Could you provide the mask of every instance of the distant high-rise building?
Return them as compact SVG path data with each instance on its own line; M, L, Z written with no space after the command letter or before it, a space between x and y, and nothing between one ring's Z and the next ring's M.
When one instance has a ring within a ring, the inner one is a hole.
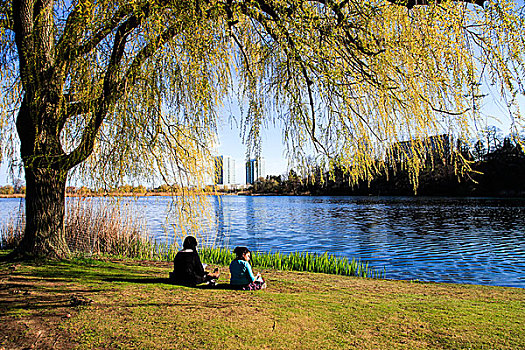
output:
M224 169L224 182L229 185L236 184L235 171L235 160L232 158L226 155L224 163L225 164Z
M229 156L215 156L215 184L222 185L230 185L235 184L235 160Z
M261 177L265 177L266 176L265 169L265 162L264 158L256 158L254 159L250 159L246 161L246 183L248 184L252 184L258 179Z

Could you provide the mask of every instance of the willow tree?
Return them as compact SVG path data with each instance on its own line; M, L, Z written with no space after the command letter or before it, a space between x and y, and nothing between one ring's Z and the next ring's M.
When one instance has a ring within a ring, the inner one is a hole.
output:
M445 132L467 137L479 119L485 80L495 86L508 103L515 128L521 127L518 110L512 108L518 94L523 93L524 16L512 1L468 1L294 0L167 0L101 1L0 0L2 108L1 117L3 159L17 158L12 141L16 132L20 141L19 155L26 175L26 230L17 253L50 257L67 255L68 251L63 232L66 181L71 172L99 181L117 181L125 176L146 178L160 176L167 182L193 186L200 184L216 137L219 106L229 94L235 93L245 108L242 119L247 145L257 148L260 130L268 123L277 121L282 127L290 157L300 163L313 155L320 162L338 162L357 180L375 175L392 155L397 141L413 140L414 150L405 161L415 176L422 165L417 146L425 136Z

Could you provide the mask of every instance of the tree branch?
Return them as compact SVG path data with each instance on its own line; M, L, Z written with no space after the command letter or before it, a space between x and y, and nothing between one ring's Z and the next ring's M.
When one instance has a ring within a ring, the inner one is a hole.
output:
M2 1L4 0L0 1L0 28L9 29L9 30L13 30L13 19L12 17L10 5L10 1Z
M133 61L126 72L123 78L118 84L118 87L115 91L115 98L120 98L125 91L126 87L134 84L139 74L138 73L142 65L147 59L151 58L156 51L176 35L179 31L179 25L173 25L167 29L146 45L137 53Z
M247 7L242 8L244 14L258 21L265 29L268 34L278 43L279 34L274 32L274 29L270 27L268 21L270 20L276 25L277 29L284 38L287 46L283 45L283 49L289 59L293 59L298 63L301 74L304 79L307 89L309 105L310 105L311 123L304 116L302 117L303 123L311 139L313 144L316 149L321 148L328 155L328 151L324 146L317 138L315 134L316 126L316 120L315 105L313 96L312 85L315 83L310 79L306 65L298 51L295 42L288 31L279 24L280 20L279 10L266 3L264 0L258 0L260 10L267 14L269 16L263 16L260 11L252 11ZM284 10L286 13L283 15L289 15L289 13Z
M132 6L124 6L117 11L106 25L100 27L89 41L76 45L73 39L68 39L80 34L74 25L79 15L74 11L69 17L63 37L58 46L61 57L65 60L71 60L92 50L105 38L117 28L112 54L104 79L102 95L93 101L70 103L68 109L68 115L90 112L94 114L86 127L81 141L78 147L67 156L67 163L71 167L83 161L92 152L98 131L108 111L125 93L127 87L133 85L140 74L140 67L161 47L178 33L178 26L173 25L143 47L136 55L122 78L118 79L126 43L126 39L130 32L141 24L142 19L146 18L150 8L146 1L138 12L133 12ZM306 84L311 112L312 122L304 121L314 145L321 145L315 137L315 110L312 87L313 82L310 78L306 65L297 49L294 41L289 32L280 24L281 16L289 16L294 9L282 7L274 7L270 1L260 0L255 0L255 6L247 2L237 3L243 14L254 19L262 25L270 36L277 42L281 42L289 59L295 60ZM348 1L337 2L325 0L311 0L330 7L336 15L340 24L344 25L344 18L341 8L348 5ZM386 0L392 3L410 8L417 5L428 5L433 0ZM347 45L351 45L364 54L369 55L378 53L370 52L360 45L359 40L353 36L346 30ZM456 0L482 6L485 0ZM234 21L230 11L227 15L227 21ZM227 9L230 10L231 1L228 1ZM436 4L443 0L436 0ZM124 23L121 21L128 17Z
M98 99L93 99L86 101L82 101L68 102L66 105L67 110L65 114L65 118L67 118L83 114L93 113L96 107L100 101L99 97Z
M127 38L131 32L141 24L144 17L131 16L130 18L120 25L115 36L113 47L109 64L104 79L103 90L96 107L94 114L85 128L82 136L82 140L75 150L61 160L67 168L71 168L85 160L90 155L93 150L97 134L108 111L114 104L117 99L118 81L117 77L120 70L120 65L124 55Z
M0 28L8 29L9 30L13 30L13 21L11 19L5 18L4 19L0 19Z
M78 8L72 11L68 17L63 35L57 45L57 51L61 59L65 61L72 61L79 57L88 53L94 49L99 43L116 29L122 21L122 20L131 15L136 7L131 4L126 4L121 6L109 20L103 23L105 24L97 29L88 41L77 43L77 39L80 35L84 27L77 22L81 20L81 16ZM147 1L146 4L141 7L142 12L145 13L149 12L150 5Z
M77 148L67 156L67 164L72 167L81 162L92 152L97 133L108 111L125 93L126 87L134 84L139 74L142 64L148 59L162 46L172 38L179 32L177 24L170 27L147 44L138 52L123 77L119 80L116 78L120 69L120 62L123 56L124 52L126 38L129 33L141 23L142 19L132 17L120 27L117 33L113 50L109 66L105 76L103 92L100 98L94 103L87 102L71 103L69 113L78 113L87 112L98 106L94 115L85 129L82 140Z
M396 5L407 7L408 9L412 9L415 6L425 6L433 4L439 4L445 1L443 0L385 0ZM474 4L483 7L483 6L486 1L487 0L456 0L454 1Z
M451 111L449 111L439 108L435 107L431 101L423 95L422 94L418 94L421 99L430 106L431 109L436 112L453 116L458 116L463 115L471 109L469 108L467 108L462 111L455 112Z

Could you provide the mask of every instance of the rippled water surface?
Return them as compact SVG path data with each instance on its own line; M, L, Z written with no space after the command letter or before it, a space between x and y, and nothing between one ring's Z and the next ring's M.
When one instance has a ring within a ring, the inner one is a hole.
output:
M426 281L464 283L520 287L525 289L525 200L519 199L368 197L345 197L225 196L220 199L211 197L212 210L216 223L207 234L215 240L215 244L231 247L244 244L253 250L290 252L294 251L327 252L341 256L353 257L370 262L370 266L386 269L387 278L398 279L416 279ZM131 201L146 218L152 233L162 240L170 230L170 223L176 222L167 211L171 198L148 198ZM18 207L20 200L0 199L0 222L6 221L6 213Z

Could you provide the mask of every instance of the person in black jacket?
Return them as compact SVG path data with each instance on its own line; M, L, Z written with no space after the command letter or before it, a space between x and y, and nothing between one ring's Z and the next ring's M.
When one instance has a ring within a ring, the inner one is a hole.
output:
M185 237L183 244L183 249L176 254L174 261L174 269L172 273L170 273L170 280L176 284L188 286L194 286L202 283L209 282L214 283L216 279L218 279L220 274L218 268L217 268L211 273L206 272L200 260L197 250L197 246L198 244L196 238L192 236Z

